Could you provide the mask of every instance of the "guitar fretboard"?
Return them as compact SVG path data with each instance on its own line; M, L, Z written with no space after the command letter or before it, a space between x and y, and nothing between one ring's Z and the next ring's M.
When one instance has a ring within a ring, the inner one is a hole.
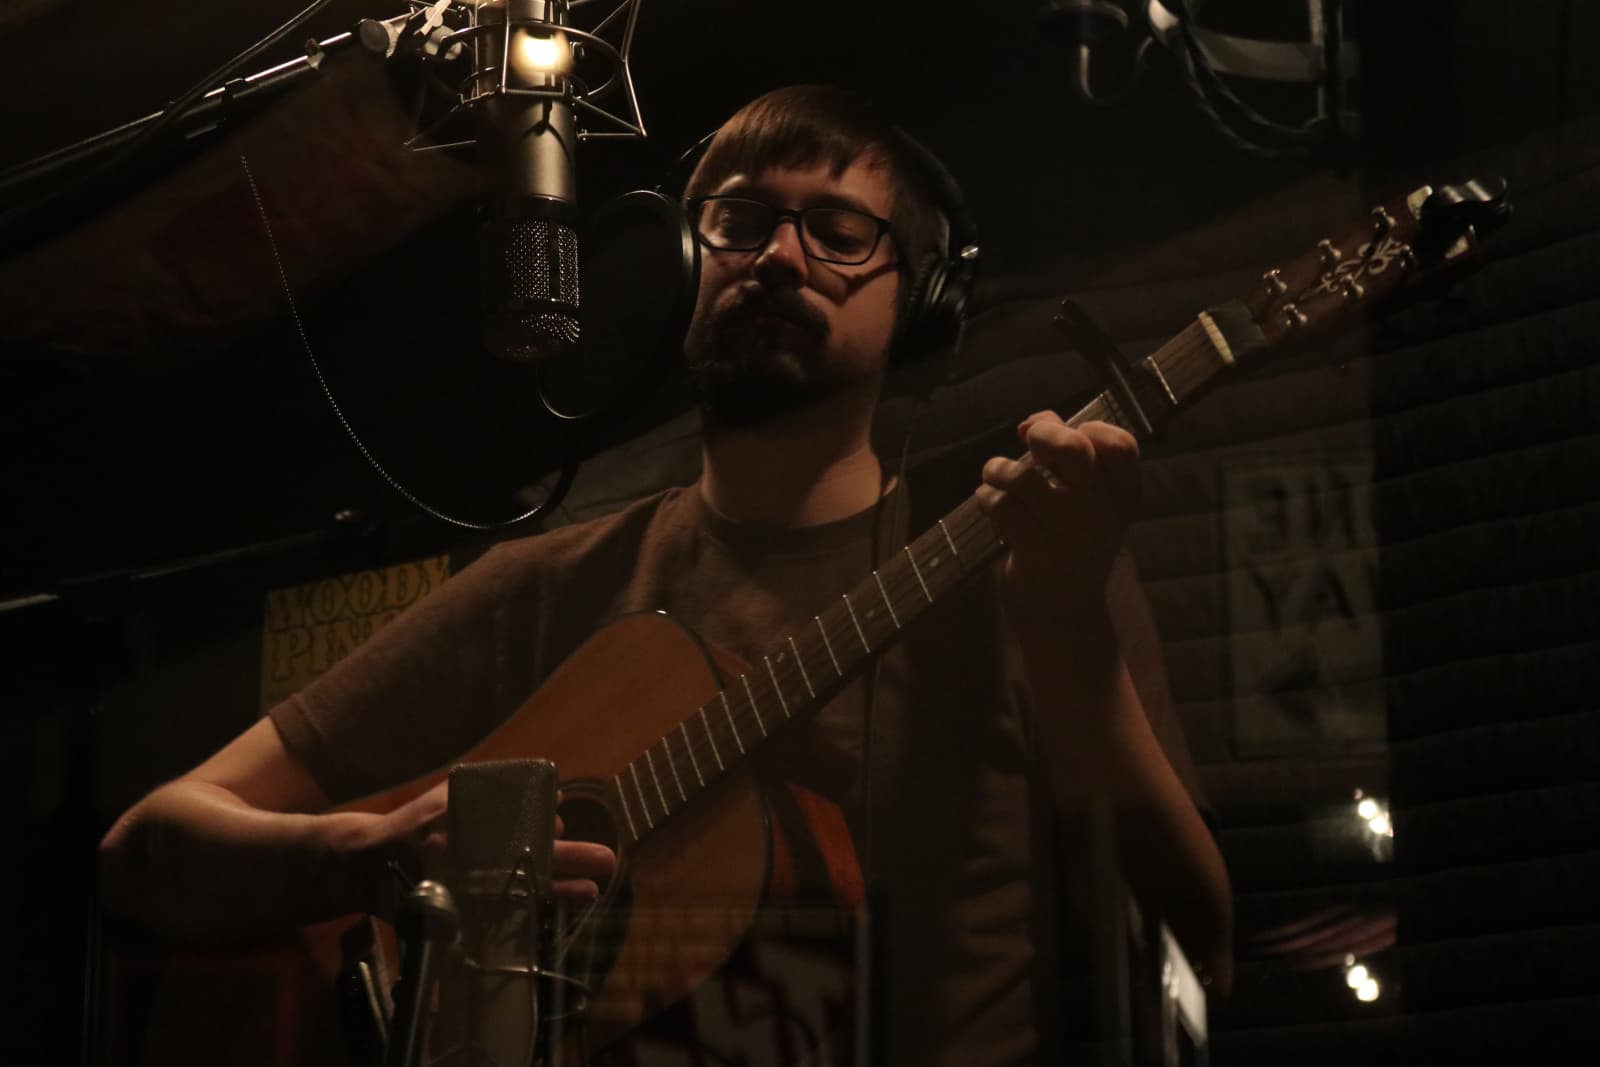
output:
M647 836L791 721L807 717L823 706L929 608L999 556L1004 547L986 515L970 497L766 654L758 663L639 755L613 781L626 828L635 843ZM1233 363L1236 346L1254 347L1251 331L1220 330L1219 317L1232 327L1235 314L1206 313L1133 368L1129 384L1136 401L1154 424L1163 421L1220 371ZM1099 420L1136 432L1137 421L1127 409L1128 400L1106 390L1066 421L1072 426Z

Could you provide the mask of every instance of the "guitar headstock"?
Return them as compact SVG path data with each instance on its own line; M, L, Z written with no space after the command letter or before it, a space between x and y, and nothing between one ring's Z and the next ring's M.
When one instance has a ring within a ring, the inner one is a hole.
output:
M1316 248L1287 265L1267 271L1259 288L1244 301L1269 346L1338 329L1347 318L1393 302L1474 265L1479 257L1478 237L1504 222L1510 213L1505 180L1494 177L1435 189L1425 185L1372 209L1368 219L1338 236L1319 241Z

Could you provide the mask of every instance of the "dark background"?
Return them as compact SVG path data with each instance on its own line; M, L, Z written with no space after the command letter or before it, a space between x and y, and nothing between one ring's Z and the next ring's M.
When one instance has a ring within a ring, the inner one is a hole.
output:
M579 161L585 206L654 182L681 150L757 92L794 81L837 81L875 96L956 173L983 227L985 272L955 383L937 391L917 425L913 461L987 455L1020 413L1082 399L1092 378L1049 325L1056 299L1073 294L1135 355L1399 190L1497 172L1510 179L1516 217L1488 241L1486 267L1455 289L1210 396L1147 450L1145 517L1131 539L1166 640L1169 668L1238 892L1240 975L1235 998L1213 1012L1215 1064L1526 1061L1581 1052L1599 999L1594 832L1600 812L1600 604L1596 346L1600 344L1600 75L1586 59L1600 16L1593 4L1472 0L1446 5L1344 4L1359 60L1347 143L1269 159L1225 139L1160 46L1128 100L1095 108L1073 93L1069 46L1041 32L1037 4L652 2L643 8L633 65L649 141L587 144ZM15 1063L75 1060L86 986L93 987L92 844L114 815L158 780L183 771L255 716L263 590L434 553L468 556L486 541L421 517L370 472L329 413L287 316L236 155L245 146L277 222L309 337L352 419L389 468L433 502L483 518L532 500L567 448L594 453L555 522L592 515L695 472L693 421L672 385L574 435L538 412L531 374L483 355L472 322L471 169L451 162L369 164L378 133L404 118L367 77L342 68L235 133L162 158L81 209L82 223L0 262L0 403L6 515L0 534L0 618L8 664L0 702L21 834L22 966L31 973ZM227 6L37 0L0 14L0 166L12 166L155 109L291 12L282 0ZM1292 543L1284 564L1370 576L1331 624L1306 631L1307 665L1272 691L1288 725L1265 739L1241 710L1251 658L1284 646L1243 621L1233 534L1250 526L1232 489L1255 464L1289 485L1308 469L1353 472L1361 524L1347 544ZM1259 39L1305 39L1304 5L1216 1L1201 8L1202 26ZM1229 84L1271 117L1298 124L1315 108L1309 88L1236 80ZM1378 849L1351 811L1358 787L1391 807L1395 837ZM391 12L340 0L291 41ZM1358 1003L1344 980L1345 953L1365 959L1384 987L1377 1002ZM898 445L911 402L905 380L884 407L884 441ZM1341 640L1373 649L1334 669ZM1114 40L1098 73L1119 79Z

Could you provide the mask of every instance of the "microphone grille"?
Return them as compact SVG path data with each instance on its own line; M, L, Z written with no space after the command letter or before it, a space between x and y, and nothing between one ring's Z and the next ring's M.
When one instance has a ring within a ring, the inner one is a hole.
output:
M561 223L542 219L514 219L508 221L505 264L511 284L510 297L516 300L545 300L577 305L579 281L577 257L578 247L577 235L571 228Z
M547 879L554 835L556 769L546 760L521 759L463 764L452 769L449 776L448 830L450 854L465 882L461 889L470 894L481 887L474 883L491 872L508 872L522 864L525 850L529 855L533 874Z
M538 360L570 349L580 338L579 316L580 282L577 232L565 223L541 218L498 219L487 224L483 288L489 347L500 357L518 361Z

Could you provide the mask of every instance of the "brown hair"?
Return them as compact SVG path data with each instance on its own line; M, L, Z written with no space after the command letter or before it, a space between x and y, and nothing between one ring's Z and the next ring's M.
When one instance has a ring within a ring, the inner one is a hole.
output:
M774 90L745 105L720 128L686 184L685 199L704 194L736 173L753 174L771 167L796 167L826 163L836 178L859 159L876 159L889 167L892 198L891 233L899 253L901 306L903 310L929 256L943 254L947 227L932 176L906 143L905 138L866 98L849 90L823 85L798 85Z

